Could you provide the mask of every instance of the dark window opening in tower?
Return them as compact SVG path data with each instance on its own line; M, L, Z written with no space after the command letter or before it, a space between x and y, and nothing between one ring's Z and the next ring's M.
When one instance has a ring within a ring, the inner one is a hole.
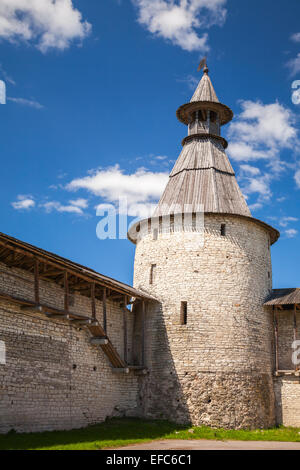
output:
M207 120L207 112L204 110L199 110L198 113L198 120L202 122L208 121Z
M150 270L150 279L149 281L150 285L154 284L155 280L155 273L157 265L156 264L152 264Z
M180 324L183 325L187 325L187 303L186 301L182 301L181 303L180 318Z
M222 224L221 227L221 236L224 236L225 238L226 234L226 224Z
M211 111L210 114L210 120L213 124L214 123L217 121L217 113L213 111Z
M196 121L197 117L197 113L195 112L193 112L191 118L191 123L194 123Z

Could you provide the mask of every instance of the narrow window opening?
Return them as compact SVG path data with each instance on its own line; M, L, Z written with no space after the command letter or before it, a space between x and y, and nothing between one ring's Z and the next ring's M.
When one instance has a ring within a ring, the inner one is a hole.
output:
M193 112L191 118L191 123L194 123L197 119L197 112Z
M157 265L156 264L152 264L150 270L150 285L154 284L155 280L156 269Z
M180 321L181 325L187 325L187 302L183 301L182 300L181 304Z
M217 121L217 114L213 111L211 111L210 114L210 120L213 124L214 123Z
M268 273L268 277L270 280L271 276L270 272L268 272Z
M226 224L222 224L221 227L221 236L224 236L225 238L226 234Z
M206 122L207 118L207 114L205 110L199 110L198 119L198 120L202 122Z

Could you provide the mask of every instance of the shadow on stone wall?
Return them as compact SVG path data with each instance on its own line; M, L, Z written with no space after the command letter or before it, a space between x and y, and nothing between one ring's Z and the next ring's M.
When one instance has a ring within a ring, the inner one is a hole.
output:
M140 416L147 418L165 419L182 424L205 425L219 428L238 429L253 429L273 427L275 423L274 396L272 378L270 374L252 370L220 370L185 367L184 363L189 355L189 343L185 344L187 349L182 351L182 357L176 350L177 366L177 372L170 347L168 335L162 311L162 305L158 303L147 306L145 329L146 342L145 349L146 365L148 369L148 375L139 378L139 402ZM135 349L134 355L137 365L141 359L141 310L138 306L135 311L136 317L134 336Z
M279 426L283 424L282 400L282 389L283 385L281 379L277 377L278 378L274 378L275 401L276 419L276 425Z
M147 375L139 377L139 406L141 417L159 419L166 419L177 423L188 424L192 422L182 385L176 370L172 354L169 346L169 342L162 311L162 305L157 302L153 302L147 305L145 315L145 364L148 369ZM134 339L133 355L135 364L141 364L142 358L142 310L141 305L136 305L135 310Z

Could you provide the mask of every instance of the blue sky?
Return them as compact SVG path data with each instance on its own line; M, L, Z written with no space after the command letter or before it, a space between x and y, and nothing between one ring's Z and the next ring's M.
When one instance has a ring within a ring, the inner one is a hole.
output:
M96 236L96 205L116 202L119 195L128 196L132 214L139 211L140 203L155 203L163 189L168 174L181 150L181 141L188 131L175 117L176 108L189 100L201 75L196 72L199 60L207 54L211 77L219 99L233 109L235 118L232 124L223 129L223 134L230 142L228 153L253 215L278 228L283 236L272 249L275 287L300 287L300 213L300 164L299 125L300 105L292 102L292 83L300 78L300 3L296 0L275 0L181 0L56 0L0 0L0 77L7 84L7 104L1 106L1 231L83 264L128 283L132 283L134 247L128 240L99 240Z

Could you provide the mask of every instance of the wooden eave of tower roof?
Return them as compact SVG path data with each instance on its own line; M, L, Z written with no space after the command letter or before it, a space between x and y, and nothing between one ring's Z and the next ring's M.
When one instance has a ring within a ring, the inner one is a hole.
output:
M225 125L232 120L234 115L232 110L227 106L223 104L218 102L206 101L200 101L198 102L193 102L187 103L179 107L176 113L176 115L179 121L187 125L190 123L190 117L192 114L194 112L201 109L208 109L216 112L219 116L221 125Z

